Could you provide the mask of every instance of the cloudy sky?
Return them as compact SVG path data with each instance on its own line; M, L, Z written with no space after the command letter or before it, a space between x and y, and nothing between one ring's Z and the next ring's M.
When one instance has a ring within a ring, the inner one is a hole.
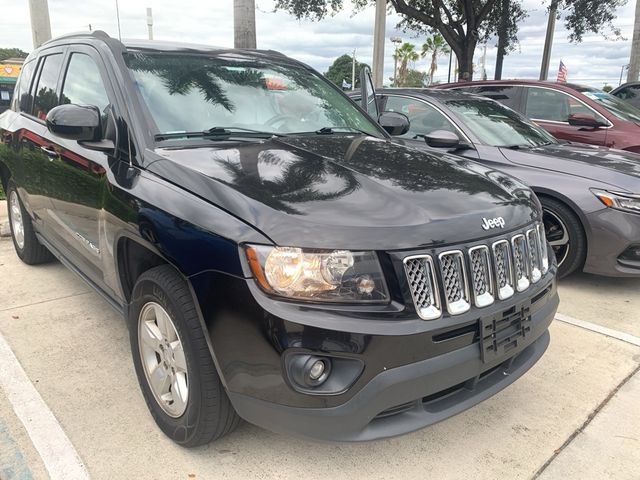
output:
M299 21L284 12L273 12L274 0L256 0L257 43L259 48L275 49L304 62L324 72L336 57L355 50L358 60L371 64L374 9L370 8L355 14L349 9L321 22ZM155 39L159 39L227 46L233 46L233 0L120 0L120 25L122 38L147 38L146 7L153 7ZM618 41L607 40L600 36L587 36L582 44L570 44L562 21L558 22L552 55L550 77L555 77L560 59L569 67L569 80L601 87L605 84L618 85L622 65L628 64L633 26L635 2L631 0L618 10L616 25L620 27L626 40ZM48 0L53 36L90 28L104 30L112 36L118 36L115 0ZM520 30L520 48L505 59L503 78L538 78L546 23L546 8L549 0L523 0L530 15L522 24ZM2 14L0 18L0 47L18 47L29 52L32 47L28 0L2 0ZM385 80L393 75L393 45L388 39L392 36L399 36L419 46L425 39L395 30L399 17L390 14L387 19L385 54ZM495 42L489 42L487 50L487 73L491 79L495 60ZM436 80L447 81L448 58L441 58ZM421 60L414 67L425 71L428 66L427 60ZM480 64L481 48L476 51L476 64Z

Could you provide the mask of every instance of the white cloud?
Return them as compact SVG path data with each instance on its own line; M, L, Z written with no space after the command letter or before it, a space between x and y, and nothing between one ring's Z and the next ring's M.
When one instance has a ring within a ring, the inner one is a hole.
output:
M307 63L321 71L325 71L335 58L356 48L358 60L371 64L374 12L372 7L356 13L350 9L320 22L300 21L283 12L273 12L274 0L257 0L256 18L259 48L274 49ZM146 7L153 7L155 39L208 44L231 47L233 43L233 0L219 0L204 2L196 0L119 0L120 24L123 38L147 38ZM600 36L587 36L582 44L569 44L562 20L557 23L549 77L554 78L560 59L569 67L569 80L601 87L605 83L617 85L621 67L628 63L633 26L634 1L619 9L616 23L628 40L622 41L605 40ZM118 36L115 0L49 0L53 36L89 29L89 24L95 29L101 29L113 36ZM525 6L531 12L520 28L520 49L506 57L503 78L538 78L546 21L546 7L537 0L525 0ZM6 47L17 46L27 51L31 50L31 38L28 1L4 3L0 20L0 46ZM394 30L400 18L396 15L389 15L387 19L385 53L385 80L393 75L393 46L388 37L399 36L420 46L424 38ZM496 50L490 42L487 52L487 72L492 77ZM436 80L447 81L448 58L441 58ZM427 70L428 60L420 60L415 67ZM478 49L475 61L479 65L481 53Z

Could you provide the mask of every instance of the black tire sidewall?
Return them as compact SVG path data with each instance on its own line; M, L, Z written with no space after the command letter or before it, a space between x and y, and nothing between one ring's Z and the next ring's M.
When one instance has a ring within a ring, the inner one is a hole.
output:
M163 432L177 443L187 445L196 434L202 412L201 369L193 354L194 348L185 316L178 302L157 283L149 279L142 279L135 287L128 314L130 340L133 360L138 379L143 395L152 415ZM187 366L189 391L186 410L181 417L174 418L166 414L157 402L146 377L139 350L138 328L139 316L142 309L147 302L155 302L159 304L167 311L173 322L183 346Z
M558 278L564 278L583 266L586 256L587 251L586 237L580 221L570 208L555 200L551 199L541 199L543 211L548 211L560 218L566 228L569 239L569 251L567 256L562 265L558 266ZM554 253L553 248L550 252Z

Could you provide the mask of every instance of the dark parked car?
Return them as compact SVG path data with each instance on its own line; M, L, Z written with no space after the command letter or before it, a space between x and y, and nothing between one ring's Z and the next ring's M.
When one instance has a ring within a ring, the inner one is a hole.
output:
M441 85L437 88L456 89L485 96L494 99L523 114L548 131L558 139L619 149L640 153L640 110L612 95L595 88L580 85L533 81L487 81Z
M582 144L562 143L523 116L493 100L460 92L429 89L385 89L378 92L378 104L381 110L407 114L410 121L410 130L400 137L408 144L432 151L450 152L478 161L488 167L501 170L519 178L534 190L542 203L546 235L556 254L560 277L579 269L591 273L610 276L640 276L640 155Z
M395 144L382 128L329 81L306 66L275 52L216 49L202 46L138 41L123 43L98 32L61 38L44 44L27 58L12 108L0 117L0 174L8 199L13 240L18 257L32 265L56 256L127 317L134 363L143 395L157 424L170 438L187 447L205 443L232 430L241 418L275 431L328 440L367 440L414 431L473 406L515 381L541 357L549 342L548 327L557 310L556 263L548 258L539 203L532 191L515 179L457 157L423 152ZM409 125L405 116L393 113L380 116L379 123L394 133L404 133Z
M618 87L610 93L615 96L628 103L634 107L640 109L640 82L629 82Z

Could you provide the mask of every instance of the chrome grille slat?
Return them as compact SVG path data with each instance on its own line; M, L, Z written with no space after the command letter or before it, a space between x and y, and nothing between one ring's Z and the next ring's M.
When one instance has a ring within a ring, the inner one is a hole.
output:
M469 256L471 268L471 275L474 299L475 306L481 308L489 305L494 302L494 286L491 261L488 247L484 245L469 248Z
M513 236L511 241L513 254L513 258L515 281L516 289L519 293L525 290L530 286L529 275L529 266L528 255L525 236L522 234L518 234Z
M541 255L540 250L540 241L538 235L538 228L533 228L526 231L526 235L528 251L529 251L530 273L531 282L535 284L542 278L541 268L541 263L540 259Z
M537 283L550 269L547 244L542 223L536 223L532 227L496 241L489 245L481 244L462 250L458 249L442 252L436 256L425 254L409 256L403 259L405 272L413 302L420 319L433 320L441 317L445 309L451 315L458 315L466 312L471 308L472 302L475 307L480 308L493 304L496 300L505 300L511 298L516 292L523 292L532 284Z
M492 246L494 261L494 266L496 273L496 280L498 291L498 297L500 300L504 300L514 295L514 280L511 256L511 248L510 243L506 240L501 240L496 242Z
M540 243L541 265L541 271L542 275L546 274L549 269L549 261L546 236L543 223L537 224L538 236Z
M435 276L435 270L432 258L428 255L419 255L404 258L405 271L414 303L419 316L424 320L429 320L437 318L441 316L442 312L440 305L439 293Z
M470 303L468 281L466 271L464 255L460 250L442 252L439 256L440 266L444 290L445 304L449 313L453 315L464 313L470 309Z

